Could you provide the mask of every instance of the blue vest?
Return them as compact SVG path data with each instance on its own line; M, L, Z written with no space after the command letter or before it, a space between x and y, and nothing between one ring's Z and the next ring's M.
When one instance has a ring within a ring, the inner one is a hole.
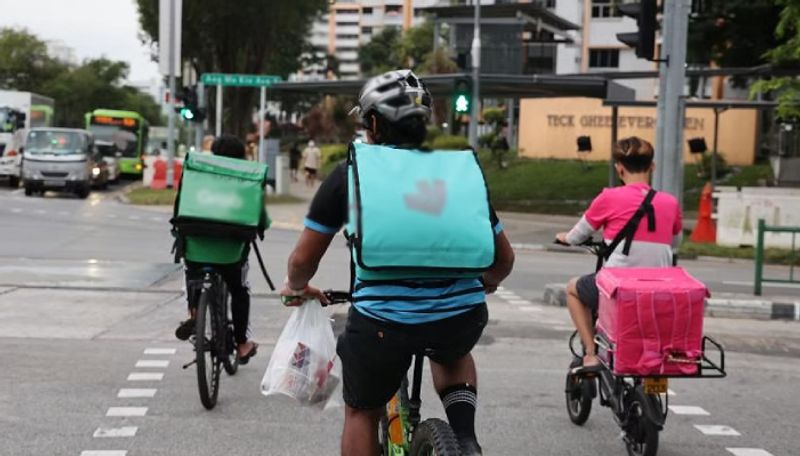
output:
M491 222L488 190L482 170L473 151L426 151L402 149L387 146L356 143L350 146L348 157L348 188L349 220L347 230L350 237L357 280L389 280L476 277L493 265L495 253L494 232Z

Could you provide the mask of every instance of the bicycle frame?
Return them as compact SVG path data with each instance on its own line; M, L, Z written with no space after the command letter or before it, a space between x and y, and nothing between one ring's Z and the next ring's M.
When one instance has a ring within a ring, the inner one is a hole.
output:
M391 398L386 407L386 421L388 441L380 443L387 449L387 456L405 456L409 451L414 432L421 420L420 410L421 406L421 387L423 368L424 354L416 354L414 357L411 390L411 395L408 399L407 409L401 396L408 393L407 381L402 382L400 390Z

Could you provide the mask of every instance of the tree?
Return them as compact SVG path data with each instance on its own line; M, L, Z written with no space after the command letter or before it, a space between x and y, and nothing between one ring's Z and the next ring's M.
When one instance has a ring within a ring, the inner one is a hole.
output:
M86 61L80 66L64 72L36 89L43 94L51 97L56 101L55 119L56 125L68 127L82 127L84 123L83 113L99 108L133 110L141 114L154 124L161 124L160 106L148 95L144 94L137 89L122 85L128 74L128 63L101 58Z
M193 65L198 74L210 72L258 74L276 74L286 77L301 66L300 55L308 49L306 39L313 19L327 8L327 0L254 0L244 1L194 0L183 4L183 25L182 58ZM257 89L238 88L226 91L224 104L228 109L226 130L242 134L251 128L251 114L256 103ZM158 2L154 0L137 0L140 23L146 42L156 43L158 39Z
M765 53L780 43L774 32L778 24L781 7L773 0L706 0L702 2L703 9L693 16L689 28L689 41L687 59L688 63L707 64L713 62L722 67L750 67L765 63Z
M422 64L433 50L434 25L432 21L426 21L421 24L407 30L403 36L400 45L401 61L405 67L417 69L418 66Z
M800 61L800 0L776 0L783 8L780 15L780 20L775 29L775 36L782 43L765 53L766 59L774 65L779 66L797 65ZM779 105L777 111L779 118L786 120L800 120L800 81L793 77L781 77L759 81L751 87L751 94L755 95L761 92L776 94Z
M359 64L362 72L366 76L372 76L402 67L401 55L398 51L400 47L401 37L401 33L399 29L395 27L386 27L382 30L373 36L369 43L363 45L359 48L358 55Z
M66 69L65 65L53 59L48 55L46 44L35 36L24 29L0 28L0 88L27 91L34 91L47 81L53 78Z

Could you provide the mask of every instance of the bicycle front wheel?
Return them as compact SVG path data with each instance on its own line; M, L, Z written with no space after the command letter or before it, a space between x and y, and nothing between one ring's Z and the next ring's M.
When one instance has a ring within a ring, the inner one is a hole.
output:
M219 389L219 382L222 362L219 356L218 346L220 339L217 333L219 328L217 315L214 310L213 300L215 296L212 289L206 288L201 292L196 313L195 347L198 387L201 401L204 407L210 410L216 405Z
M455 435L448 423L440 419L428 419L424 421L415 429L411 443L410 456L460 456L460 452L459 445Z

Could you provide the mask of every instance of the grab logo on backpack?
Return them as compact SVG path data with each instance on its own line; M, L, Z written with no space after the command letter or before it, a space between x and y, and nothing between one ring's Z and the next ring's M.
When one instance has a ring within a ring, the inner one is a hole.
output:
M405 203L408 209L425 213L436 216L441 216L447 201L446 181L439 179L432 181L421 180L416 183L417 192L412 194L410 193L404 195Z
M491 221L488 191L482 170L473 151L427 151L403 149L388 146L357 143L351 145L348 155L348 195L350 212L348 226L357 278L361 280L380 280L428 278L477 277L494 263L494 232Z

